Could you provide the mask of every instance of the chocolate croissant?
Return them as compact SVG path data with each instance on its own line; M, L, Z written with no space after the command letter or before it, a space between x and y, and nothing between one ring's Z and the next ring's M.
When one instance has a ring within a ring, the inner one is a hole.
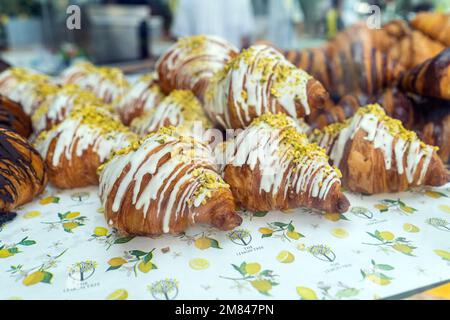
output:
M156 107L161 101L165 97L160 88L158 82L158 76L156 72L144 76L137 80L137 82L133 84L117 104L115 108L119 114L122 121L125 125L129 125L132 121L134 119L141 116L148 111Z
M275 114L267 113L256 119L234 139L226 142L222 147L224 151L224 180L229 184L238 204L245 209L252 211L286 210L298 207L305 207L331 213L348 211L349 202L341 190L340 171L330 166L325 150L309 142L306 135L299 132L296 128L292 119L283 114Z
M210 224L221 230L230 230L240 225L243 219L235 212L235 203L229 187L216 171L213 157L209 148L195 140L178 136L174 127L164 127L131 147L117 152L105 165L100 168L100 197L105 209L105 216L109 224L119 230L121 234L153 236L165 233L177 234L183 232L191 225L202 223Z
M210 123L204 112L200 102L190 90L174 90L165 98L161 101L159 105L145 113L140 117L134 119L130 125L131 130L141 136L143 136L156 131L162 127L169 126L176 126L179 131L183 131L187 134L192 133L195 129L200 130L210 127Z
M191 90L202 101L206 87L210 79L216 72L220 71L229 60L238 54L238 49L224 39L213 36L198 35L179 39L176 43L163 54L157 62L156 67L159 77L160 85L162 90L165 94L169 94L172 90L179 89Z
M121 70L117 68L99 67L87 62L80 62L66 69L61 73L60 77L62 84L73 84L77 85L83 89L93 92L97 97L101 99L106 103L112 103L117 101L125 94L129 87L129 84Z
M411 22L412 27L422 32L431 38L440 42L448 48L450 45L450 14L447 14L435 12L422 12L416 15L416 16Z
M30 117L24 112L19 104L9 99L2 95L0 95L0 127L13 131L25 138L28 138L30 135L32 130Z
M43 101L33 114L31 118L33 127L35 134L45 130L49 130L54 126L58 124L65 119L70 112L76 107L80 108L84 106L95 106L99 108L103 108L112 112L112 108L94 95L92 92L84 90L75 85L62 85L57 91L47 95Z
M447 183L450 177L436 151L436 147L429 146L420 141L415 133L404 128L399 120L395 120L387 116L384 110L378 105L369 105L359 109L355 115L344 123L332 124L321 131L317 130L313 133L310 139L326 149L332 163L340 169L343 175L342 180L343 186L352 191L367 194L375 194L389 192L402 192L410 187L423 185L432 186L441 186Z
M0 215L30 201L44 190L47 183L47 177L44 162L38 152L22 137L16 133L0 127Z
M37 138L34 144L45 160L48 168L49 181L58 188L67 189L89 186L98 184L97 168L105 161L113 150L125 148L138 138L117 119L104 109L93 106L84 106L73 109L66 119L48 131L43 131Z
M301 118L307 116L313 118L319 109L324 108L330 103L329 95L320 83L304 71L295 67L289 62L275 48L265 45L255 45L244 51L238 56L230 61L223 70L216 74L209 84L205 97L205 110L214 123L224 128L244 128L250 124L253 119L267 112L276 113L282 112L294 118Z
M409 92L415 93L424 96L450 100L450 48L447 48L437 56L410 70L405 73L400 81L401 88Z

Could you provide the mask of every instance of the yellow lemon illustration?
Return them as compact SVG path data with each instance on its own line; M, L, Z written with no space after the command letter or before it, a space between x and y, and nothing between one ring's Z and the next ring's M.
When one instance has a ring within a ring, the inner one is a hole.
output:
M425 192L425 195L432 198L437 199L442 197L443 196L439 193L434 191L432 191L429 190Z
M1 249L0 252L0 258L7 258L11 256L13 256L13 252L12 254L8 249Z
M276 259L281 263L292 263L295 259L295 257L291 252L284 250L277 255Z
M387 205L381 204L376 204L374 207L381 211L383 210L387 210L389 207Z
M246 273L250 274L248 275L253 275L258 273L261 269L261 265L258 263L248 263L247 265L246 263L245 269Z
M448 205L439 205L438 208L442 211L446 213L450 213L450 206Z
M258 279L260 280L255 280L251 281L251 285L256 289L261 292L266 294L272 289L272 285L269 280Z
M414 212L415 210L413 208L406 206L401 206L401 208L405 213L409 213L409 214Z
M69 230L71 230L79 226L76 222L66 222L64 223L63 224L63 228Z
M210 239L205 237L201 237L201 238L196 239L194 244L196 248L200 249L201 250L205 250L211 247L211 241Z
M273 233L273 230L272 229L263 227L264 228L259 228L259 230L258 230L261 234L268 235Z
M30 211L26 213L23 217L26 219L31 219L37 217L41 215L40 211Z
M109 265L113 267L117 267L122 265L128 262L123 258L121 257L117 257L110 259L108 262Z
M189 265L192 269L197 270L203 270L208 268L209 266L209 262L207 259L199 258L195 258L190 260Z
M388 231L383 231L379 233L379 235L383 240L388 241L392 241L395 237L395 236L392 232Z
M103 214L105 210L103 209L105 208L101 207L97 209L96 212L100 214Z
M146 263L143 261L139 263L138 268L141 272L146 273L153 269L153 263L150 261L149 261Z
M55 201L55 197L51 196L43 198L38 202L42 205L46 205L52 203L56 202Z
M334 228L333 230L332 228L331 234L336 237L341 239L346 238L348 237L348 233L345 229L341 228Z
M128 294L127 290L123 289L119 289L113 292L109 295L108 295L106 299L109 300L125 300L128 298Z
M36 284L40 282L44 279L44 273L41 271L36 271L28 275L23 279L22 283L26 286L31 286Z
M402 253L407 254L411 254L413 250L412 248L404 244L399 243L395 243L397 244L393 245L393 249L394 249Z
M306 247L304 243L301 243L297 245L297 249L301 251L303 251L307 248Z
M420 231L419 227L418 227L414 225L409 223L405 223L403 226L403 228L406 232L413 233L418 233Z
M296 240L300 239L301 235L300 233L293 231L290 231L286 232L287 237L292 238L290 239Z
M435 253L439 256L445 260L450 261L450 252L443 250L434 250Z
M386 286L384 285L389 285L391 283L389 279L382 278L374 274L370 274L366 276L368 277L367 278L374 283L379 285Z
M303 300L317 300L318 298L314 290L311 289L307 287L297 287L296 289L297 293L301 298Z
M106 236L108 233L108 229L107 229L103 227L96 227L94 230L94 234L99 237L104 236Z
M330 221L331 221L335 222L340 220L340 213L326 213L325 215L324 213L324 218Z
M71 212L66 215L66 219L73 219L79 216L80 214L80 212Z

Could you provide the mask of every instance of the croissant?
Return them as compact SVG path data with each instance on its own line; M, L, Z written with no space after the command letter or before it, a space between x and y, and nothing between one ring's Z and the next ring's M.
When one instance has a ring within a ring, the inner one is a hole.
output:
M100 168L100 197L105 209L105 215L109 224L125 234L152 236L164 233L178 234L186 230L188 226L200 223L208 223L222 230L230 230L241 224L242 219L235 211L235 203L229 187L216 171L213 157L209 148L195 140L178 136L174 127L164 127L138 143L127 149L118 151L105 165Z
M60 76L62 84L75 84L84 89L92 92L106 103L111 103L119 100L126 92L128 90L129 84L121 70L117 68L101 67L95 66L87 62L80 62L64 70Z
M361 107L354 116L343 123L332 124L321 131L315 130L310 139L326 149L333 164L342 171L342 184L351 191L367 194L375 194L387 192L401 192L410 187L422 185L437 186L443 185L449 181L450 176L436 152L437 148L427 145L420 141L415 133L404 128L399 120L395 120L387 116L385 112L378 104Z
M433 97L443 99L450 100L450 48L447 48L437 56L410 70L405 73L400 81L401 88L409 92L415 93L424 96Z
M450 14L447 14L435 12L422 12L416 15L416 16L411 22L412 27L419 30L433 39L439 41L447 47L450 47Z
M87 105L91 106L95 106L99 108L104 108L112 112L112 108L108 105L104 104L102 100L96 97L92 92L80 89L78 86L70 84L61 86L57 91L47 95L43 101L33 114L31 118L33 127L35 134L45 130L49 130L54 126L62 122L71 111L76 107L80 108Z
M324 108L330 102L328 94L321 84L305 72L296 68L290 63L275 48L265 45L257 45L251 47L229 62L222 71L216 74L209 84L205 97L204 109L214 123L224 128L243 128L249 125L253 119L267 112L277 113L282 112L287 114L294 118L300 118L306 116L314 117L318 109Z
M309 143L306 135L298 131L294 124L293 120L284 114L276 114L266 113L258 118L254 119L250 126L245 129L232 140L227 141L222 147L224 151L224 180L229 184L237 202L240 206L248 210L253 211L286 210L298 207L305 207L332 213L348 211L349 202L341 190L340 177L340 172L329 165L325 150L314 144Z
M48 168L49 181L58 188L67 189L89 186L98 184L97 168L103 163L114 149L120 149L126 147L138 138L117 119L104 109L93 106L84 106L73 109L66 119L48 131L43 131L37 138L34 144L39 152L44 158Z
M13 131L25 138L28 138L32 130L30 117L24 112L19 104L9 99L4 96L0 95L0 127Z
M143 115L133 120L130 127L132 131L141 136L143 136L156 131L162 127L167 126L174 126L178 127L178 130L188 133L194 131L196 125L200 125L199 129L211 127L209 121L204 112L200 102L190 90L173 90L167 97L162 100L160 104Z
M132 121L134 119L141 116L146 112L154 108L160 103L164 96L158 83L158 76L156 72L143 76L134 83L120 100L116 106L116 110L119 114L122 121L125 125L129 125Z
M238 49L224 39L212 36L199 35L179 39L175 44L164 53L156 63L156 67L159 77L161 89L165 94L169 94L173 89L184 89L193 91L198 98L202 100L208 83L210 79L216 72L220 71L229 60L238 54Z
M13 209L30 201L44 190L47 183L47 177L44 162L37 151L22 137L16 133L0 127L0 215Z
M19 68L9 68L0 74L0 94L15 102L19 103L26 114L31 115L36 109L48 94L55 92L59 89L48 76L27 69Z

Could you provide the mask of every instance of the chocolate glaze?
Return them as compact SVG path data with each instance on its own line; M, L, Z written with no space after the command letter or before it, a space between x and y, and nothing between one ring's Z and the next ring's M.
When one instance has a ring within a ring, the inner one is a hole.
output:
M14 219L17 215L17 213L13 212L6 212L0 211L0 227L1 227L6 223Z

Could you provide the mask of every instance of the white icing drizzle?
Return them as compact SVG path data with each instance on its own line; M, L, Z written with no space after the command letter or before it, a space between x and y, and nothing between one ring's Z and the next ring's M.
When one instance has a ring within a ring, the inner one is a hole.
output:
M298 118L297 105L300 101L306 115L310 114L307 91L307 83L312 77L302 70L296 68L277 51L271 47L263 45L255 45L242 53L228 63L224 70L218 73L211 81L205 96L205 109L211 119L215 119L223 128L233 128L231 114L238 115L238 127L246 127L252 120L251 114L261 115L268 112L275 113L282 111L294 118ZM277 110L279 105L283 110ZM234 113L229 109L234 108Z
M144 219L150 214L156 215L160 221L164 233L168 233L170 229L170 221L174 215L176 219L188 209L190 217L195 224L196 209L206 201L207 194L214 190L205 187L200 193L196 193L200 186L200 176L198 172L211 174L217 177L217 181L224 182L214 170L214 160L210 150L207 146L194 141L180 138L159 131L144 140L136 150L114 156L105 166L100 174L100 197L105 207L108 197L113 197L112 210L116 214L124 204L123 201L127 191L132 193L132 204L138 210L142 210ZM116 193L112 194L112 187L120 180ZM147 184L143 184L144 177L151 177ZM169 156L168 160L160 165L160 160ZM156 205L155 211L151 211L152 205ZM129 191L129 187L134 184L133 188Z

